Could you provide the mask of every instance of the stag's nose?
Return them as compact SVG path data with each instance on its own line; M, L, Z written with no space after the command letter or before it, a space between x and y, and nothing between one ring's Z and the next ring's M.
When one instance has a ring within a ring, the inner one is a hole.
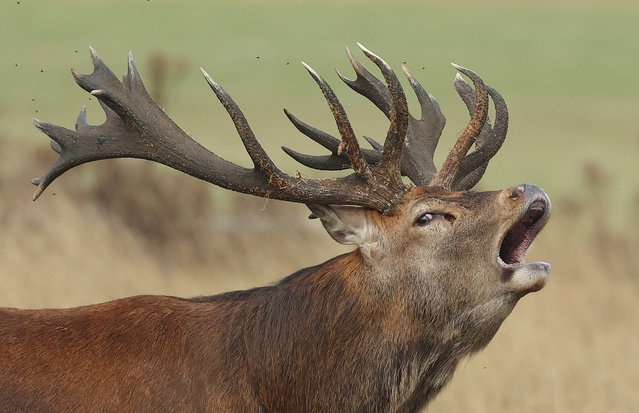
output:
M548 195L539 186L531 184L522 184L515 186L509 197L511 199L516 200L523 197L525 210L534 207L541 209L548 215L550 213L551 205Z
M526 184L520 184L514 188L509 198L515 200L513 199L517 199L520 197L524 194L526 188Z
M527 199L531 199L533 200L537 198L548 198L546 194L543 189L536 185L530 184L520 184L514 188L509 198L512 199L517 199L523 196Z

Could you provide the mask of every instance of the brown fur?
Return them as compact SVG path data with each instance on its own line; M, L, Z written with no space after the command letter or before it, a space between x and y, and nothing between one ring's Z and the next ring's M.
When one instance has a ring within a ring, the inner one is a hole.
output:
M138 296L90 306L61 310L32 310L0 309L0 410L16 412L159 411L208 411L301 412L380 411L409 412L418 410L447 383L460 359L486 345L520 297L533 289L514 289L495 262L502 236L522 215L525 201L508 199L510 191L449 193L442 190L415 188L406 196L403 204L386 217L373 210L360 210L362 224L373 254L363 254L360 249L295 273L275 285L214 296L189 299L154 296ZM414 226L415 215L432 209L455 215L455 222L438 221L426 229Z

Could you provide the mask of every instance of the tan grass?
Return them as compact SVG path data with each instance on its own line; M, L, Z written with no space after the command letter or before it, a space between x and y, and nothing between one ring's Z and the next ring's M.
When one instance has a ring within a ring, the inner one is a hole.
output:
M304 266L313 265L346 250L329 239L317 222L307 221L305 207L215 192L212 198L206 185L192 182L190 178L162 173L139 162L129 162L123 166L117 163L101 163L98 170L87 167L83 173L69 173L36 203L31 203L27 174L21 172L0 178L0 222L3 231L0 240L0 305L32 308L83 305L136 294L205 295L264 284L278 279ZM554 217L529 254L529 259L542 259L553 263L553 276L546 289L523 298L488 348L461 366L450 386L432 403L429 412L624 412L639 411L639 397L635 389L639 379L639 317L638 238L632 231L616 228L606 219L604 203L594 201L603 197L605 182L579 200L555 203ZM638 228L629 213L627 228Z
M550 261L554 267L551 282L540 292L523 298L488 347L460 368L450 387L439 396L428 411L433 412L467 411L474 412L518 411L522 412L639 412L639 398L635 387L639 380L639 339L637 327L639 323L639 281L636 268L628 263L611 266L603 261L595 248L584 248L584 240L572 235L571 221L559 211L551 221L547 231L528 256Z

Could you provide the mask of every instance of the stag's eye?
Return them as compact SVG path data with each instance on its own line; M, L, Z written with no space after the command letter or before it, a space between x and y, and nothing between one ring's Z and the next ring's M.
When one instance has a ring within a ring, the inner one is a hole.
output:
M455 222L456 218L454 215L446 213L428 212L430 213L425 213L421 215L416 219L414 224L418 226L424 226L430 224L434 220L441 219L452 225Z
M426 213L417 218L415 222L416 225L423 226L429 224L434 218L434 214L430 213Z

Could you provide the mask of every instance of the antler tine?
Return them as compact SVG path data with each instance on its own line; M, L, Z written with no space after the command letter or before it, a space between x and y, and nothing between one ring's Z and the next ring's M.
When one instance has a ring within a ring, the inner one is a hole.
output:
M268 177L269 183L282 187L286 186L284 179L284 175L275 165L258 142L243 113L234 101L222 87L214 81L208 73L202 68L200 69L207 82L227 111L233 122L245 148L251 159L256 169L260 170Z
M363 138L377 151L381 152L383 149L383 145L379 143L375 140L372 138L365 135L363 135Z
M330 151L335 155L337 155L341 141L329 134L313 127L300 120L286 109L284 109L284 113L295 127L299 131Z
M421 109L421 116L419 120L410 115L406 146L404 150L402 162L405 175L409 177L414 184L422 186L428 184L437 171L434 161L434 153L446 122L445 118L435 98L427 93L405 65L401 66L418 99Z
M284 109L285 114L291 122L299 131L330 151L332 155L324 156L318 156L302 154L289 148L282 146L283 151L300 163L311 168L321 170L338 170L349 169L351 166L348 157L345 152L340 153L340 147L341 141L329 134L313 127L300 120L289 112L288 110ZM374 150L364 149L360 149L364 158L369 165L374 165L378 163L381 157L381 152Z
M364 96L372 102L389 118L391 107L391 103L387 86L363 66L352 54L348 45L346 49L347 56L356 74L356 79L352 80L343 75L337 68L336 71L341 80L349 86L354 91ZM358 42L358 46L363 47Z
M51 137L51 148L57 153L61 155L54 163L46 174L31 180L32 184L36 185L37 187L32 199L36 201L39 197L55 178L63 173L72 167L71 165L65 168L65 163L62 158L64 149L64 146L69 139L65 129L33 118L32 121L35 127L42 131L46 134Z
M490 117L488 115L486 121L479 135L475 141L475 150L468 154L463 158L455 181L452 185L452 189L456 190L464 188L470 189L473 186L481 179L487 167L487 162L482 166L475 165L475 169L469 169L468 160L472 157L477 158L478 150L488 142L494 138ZM458 94L466 106L471 116L473 112L475 104L475 91L462 77L458 72L455 77L454 86Z
M481 131L486 120L488 111L488 94L484 82L475 72L455 64L452 64L457 70L470 78L475 85L476 97L473 113L469 122L446 159L441 169L433 178L430 185L451 189L457 175L462 160Z
M418 99L421 110L421 120L432 129L434 130L429 139L423 139L423 146L431 157L436 149L438 141L446 121L444 116L436 99L425 90L405 65L401 65L403 70Z
M352 169L369 183L374 182L374 176L369 166L363 158L358 142L343 107L335 94L326 81L306 63L302 62L303 65L315 80L324 95L329 107L332 112L342 139L341 147L345 150L351 164Z
M370 60L378 66L387 84L391 102L391 107L389 115L390 124L385 141L381 160L377 166L380 176L385 177L389 182L398 185L403 185L401 179L401 156L408 127L409 113L405 94L401 85L397 77L387 62L358 43L359 47Z
M102 106L108 116L109 110L105 106L111 108L114 113L123 118L126 115L130 115L129 107L122 94L116 93L124 89L135 91L134 86L139 88L138 83L141 83L137 69L134 63L132 53L129 51L128 60L128 75L124 76L125 83L120 82L117 77L102 60L93 48L89 47L94 70L92 74L87 75L81 74L72 68L71 71L74 79L79 86L91 94L97 97L99 102L106 104ZM142 84L142 91L146 91ZM132 78L137 78L137 81L133 81Z
M508 111L504 98L493 88L486 85L488 93L492 99L495 107L495 124L493 128L488 117L479 137L476 139L476 149L472 152L466 155L462 161L456 181L452 186L458 190L466 190L471 188L480 180L484 173L491 158L497 153L504 141L507 133L508 125ZM455 81L455 87L459 94L462 98L471 114L475 103L475 97L472 88L462 78L458 76Z
M329 155L319 155L321 156L303 154L284 146L281 146L283 151L299 163L310 168L321 170L336 171L350 168L350 163L347 158L341 156Z

